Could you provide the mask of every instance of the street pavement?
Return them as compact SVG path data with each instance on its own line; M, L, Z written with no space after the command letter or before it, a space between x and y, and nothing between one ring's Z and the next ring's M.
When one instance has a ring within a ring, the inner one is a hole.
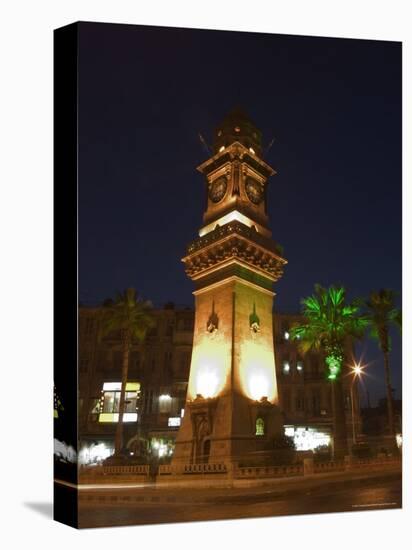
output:
M397 470L382 472L376 472L372 475L366 473L354 475L317 476L283 483L276 482L253 488L204 489L138 488L120 489L94 488L80 491L79 510L79 526L83 528L94 527L148 524L275 516L387 509L394 509L402 507L402 485L401 472Z

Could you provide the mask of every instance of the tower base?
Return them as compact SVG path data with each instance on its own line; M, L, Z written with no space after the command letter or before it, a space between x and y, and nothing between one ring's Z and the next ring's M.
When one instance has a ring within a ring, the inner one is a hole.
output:
M194 400L186 403L184 418L177 438L175 450L172 461L172 465L195 464L227 464L238 462L256 461L263 454L273 448L272 441L283 433L283 418L278 406L264 399L259 402L250 400L241 394L229 394L207 399L199 396Z

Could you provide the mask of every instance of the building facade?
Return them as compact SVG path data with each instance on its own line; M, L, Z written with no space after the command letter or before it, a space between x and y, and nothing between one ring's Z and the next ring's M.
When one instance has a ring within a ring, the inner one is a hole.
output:
M130 356L129 376L124 421L124 433L125 451L133 456L144 455L148 452L149 456L167 460L173 455L176 436L181 423L186 399L193 343L194 309L177 307L167 303L162 309L153 309L156 325L147 335L143 343L133 345ZM120 392L121 368L121 344L119 335L102 336L102 325L103 307L79 307L79 405L80 463L95 463L109 456L113 451ZM305 450L329 445L333 427L333 421L330 383L327 379L322 356L318 353L308 354L303 357L299 353L296 341L290 339L289 330L294 323L303 321L300 315L274 313L273 318L273 335L276 353L275 357L279 403L284 419L285 433L293 437L298 450ZM353 427L352 423L350 390L352 382L349 369L343 373L348 438L350 442ZM356 385L354 389L354 415L356 434L360 434L359 408Z

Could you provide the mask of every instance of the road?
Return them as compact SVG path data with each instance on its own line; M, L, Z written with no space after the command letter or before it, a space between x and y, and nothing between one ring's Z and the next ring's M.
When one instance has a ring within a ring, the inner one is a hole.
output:
M269 487L256 491L252 489L239 491L229 489L218 492L203 492L200 500L190 502L185 496L193 495L193 489L186 492L179 491L178 497L167 497L156 491L156 495L145 501L139 501L135 491L123 492L121 496L118 491L106 491L104 495L94 495L90 492L81 502L79 510L79 526L83 528L94 527L165 523L274 516L355 511L399 508L402 506L401 473L391 473L380 477L336 482L328 480L318 481L314 484L302 484L301 489L295 487L292 492Z

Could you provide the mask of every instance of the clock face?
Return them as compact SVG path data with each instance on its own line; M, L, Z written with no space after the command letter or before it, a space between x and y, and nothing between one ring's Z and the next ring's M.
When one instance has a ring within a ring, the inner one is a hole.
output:
M227 187L227 179L223 176L218 178L212 182L209 188L209 196L212 201L216 203L223 199L226 193Z
M263 186L257 181L250 177L246 179L245 187L247 196L251 202L257 205L262 201L263 197Z

